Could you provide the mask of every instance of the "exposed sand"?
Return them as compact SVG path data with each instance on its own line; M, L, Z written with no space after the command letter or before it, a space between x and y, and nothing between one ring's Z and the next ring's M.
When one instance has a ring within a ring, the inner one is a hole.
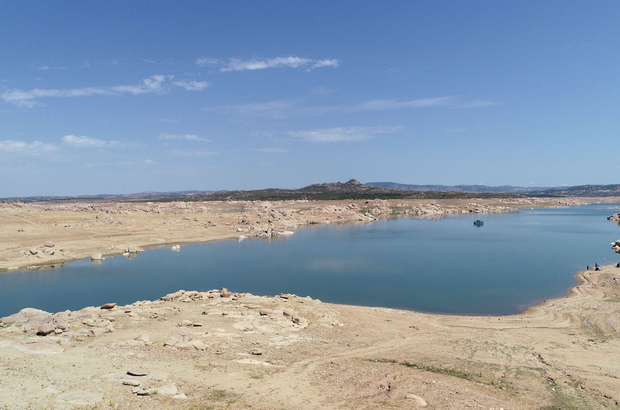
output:
M330 409L423 408L435 408L534 409L545 408L584 409L617 408L620 401L620 269L608 265L599 272L581 272L576 276L580 284L569 290L567 297L547 301L519 315L495 317L449 316L381 308L335 305L292 295L264 297L215 291L178 293L161 300L105 309L93 308L53 315L29 309L4 320L0 333L0 408L21 409L121 408L186 409L195 408ZM96 253L120 253L128 247L143 247L160 238L167 243L191 242L235 237L253 232L282 232L309 223L371 221L371 217L345 203L325 203L254 204L258 210L236 213L223 210L240 208L239 204L206 204L204 212L151 214L138 210L126 214L54 209L47 210L5 204L0 210L2 267L58 263ZM480 211L500 212L505 207L552 205L469 200L464 202L415 201L411 204L355 202L359 208L369 207L377 216L386 215L391 207L416 213L460 212L474 202ZM138 383L149 395L140 397L122 382ZM37 329L45 323L58 330L47 336L36 336ZM16 256L20 251L32 248L37 255ZM142 369L146 376L130 376L127 371ZM43 245L47 240L55 243L46 250Z

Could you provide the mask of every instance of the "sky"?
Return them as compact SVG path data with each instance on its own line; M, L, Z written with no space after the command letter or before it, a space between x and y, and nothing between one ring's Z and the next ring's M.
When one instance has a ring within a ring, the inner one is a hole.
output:
M472 184L550 187L568 185L619 183L617 147L620 137L620 2L614 1L319 1L110 1L101 2L0 0L0 196L121 194L154 191L261 189L270 187L297 188L314 183L343 181L354 178L362 182L386 181L413 184Z

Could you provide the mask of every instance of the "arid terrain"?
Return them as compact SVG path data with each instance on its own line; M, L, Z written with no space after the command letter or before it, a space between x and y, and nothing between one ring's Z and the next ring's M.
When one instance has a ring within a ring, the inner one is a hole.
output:
M28 308L0 320L0 409L198 409L241 408L274 409L378 409L400 408L459 409L591 409L620 408L620 268L606 266L600 271L579 272L577 285L563 298L546 301L518 315L493 317L438 315L391 309L328 304L311 298L292 295L259 296L224 290L175 292L155 301L140 301L131 305L86 307L78 312L44 312ZM4 271L55 265L78 259L141 251L147 247L251 236L268 237L291 233L300 226L317 223L368 223L384 217L437 217L448 214L502 212L524 207L554 206L593 201L587 199L522 199L409 201L125 203L0 203L0 266Z

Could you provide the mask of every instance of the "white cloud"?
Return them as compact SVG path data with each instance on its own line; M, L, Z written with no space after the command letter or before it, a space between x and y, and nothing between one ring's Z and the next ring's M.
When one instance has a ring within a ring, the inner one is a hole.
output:
M339 63L340 62L336 59L328 59L324 60L319 60L314 63L312 67L312 68L329 67L338 67Z
M189 134L183 135L169 134L163 133L159 135L159 139L162 140L184 140L200 142L211 142L212 140L206 138L198 137L197 135Z
M463 108L479 108L483 107L496 106L501 105L498 103L493 101L487 100L470 100L472 101L467 101L461 104L462 109Z
M376 127L337 127L337 128L310 130L294 131L288 132L291 136L302 139L309 142L321 143L328 142L354 142L367 140L378 134L383 134L395 132L400 128L396 127L390 128Z
M32 68L39 71L56 70L60 70L68 68L64 66L50 67L46 65L31 65Z
M85 136L80 136L68 135L62 138L62 143L75 147L106 147L118 145L118 141L113 141L107 142L99 139L91 138Z
M175 156L188 157L197 157L214 155L217 153L215 152L203 150L194 150L190 151L180 150L174 150L170 151L170 153Z
M173 82L174 85L182 87L189 91L200 91L205 88L209 86L209 83L205 81L200 82L196 81L181 81L177 82Z
M52 152L57 150L56 146L38 141L36 141L29 143L23 141L9 140L0 140L0 152L15 153L23 153L31 155L40 155L44 153Z
M455 96L447 96L445 97L423 98L400 102L393 100L370 100L360 104L351 108L352 111L376 111L396 109L407 108L419 108L440 106L447 105L455 101Z
M222 61L218 59L204 58L200 58L196 60L196 64L200 66L216 66L224 63Z
M255 103L232 105L221 108L211 108L206 110L213 111L223 112L227 113L232 112L251 117L260 117L265 116L278 119L290 116L292 112L297 111L297 103L292 100L278 100L264 103Z
M257 149L258 152L273 153L285 153L290 151L288 149L274 148L263 148L261 149Z
M194 81L188 82L183 81L171 82L174 76L158 75L154 75L142 80L136 85L124 85L105 87L88 87L72 89L41 89L37 88L32 90L26 91L15 89L4 92L0 97L3 101L22 107L32 107L39 104L36 99L47 97L81 97L99 95L119 96L123 94L141 95L149 93L164 94L169 91L171 87L181 87L187 90L198 91L203 89L209 85L205 82L198 82Z
M196 59L196 64L200 66L219 66L221 72L240 71L287 67L294 68L307 67L308 71L315 68L326 67L337 67L340 62L336 59L315 60L293 56L287 57L278 57L270 59L255 59L249 60L231 59L227 62L219 59L203 58Z

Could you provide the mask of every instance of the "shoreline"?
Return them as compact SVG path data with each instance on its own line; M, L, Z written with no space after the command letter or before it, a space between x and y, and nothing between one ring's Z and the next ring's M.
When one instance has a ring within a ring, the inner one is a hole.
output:
M249 208L236 209L238 202L217 203L218 207L204 212L208 203L189 203L202 208L199 213L166 213L170 218L182 215L202 216L209 216L213 219L217 213L220 219L223 213L227 213L223 227L206 232L207 236L197 235L178 225L173 228L182 234L171 238L152 238L163 232L152 232L147 228L138 234L134 233L112 232L107 235L93 234L96 243L73 250L65 250L66 244L55 244L59 224L40 227L43 232L37 232L35 237L21 246L21 257L15 257L20 240L14 232L24 232L23 228L13 229L0 244L8 249L0 253L0 273L51 268L73 261L90 258L95 254L100 254L104 257L123 255L131 249L141 252L147 249L178 244L201 243L219 240L231 240L249 236L269 239L305 226L325 224L348 224L371 223L380 219L401 218L433 218L469 214L483 214L513 212L523 208L584 205L602 201L602 198L565 198L558 203L557 199L530 198L517 201L500 199L480 200L471 199L465 200L423 200L324 201L292 203L280 202L273 204L268 202L242 203ZM123 205L135 211L142 204L103 203L96 204L96 211L90 212L98 220L103 208L106 214L113 208ZM273 216L280 209L285 209L283 218L277 214L275 220L255 221L245 217L258 210L259 219L263 215ZM28 213L42 209L48 213L55 205L41 204L18 204L19 207L29 207ZM0 204L0 216L6 218L15 203ZM69 234L69 246L81 241L81 232ZM69 213L68 209L72 204L56 205L58 213ZM304 208L302 216L295 218L289 208ZM95 206L88 203L75 202L73 206L86 208ZM146 223L162 223L161 218L154 217ZM126 236L128 240L118 243L117 236ZM49 250L40 242L52 242L52 246ZM123 224L123 217L116 215L116 223ZM245 215L240 224L233 217ZM620 201L615 198L604 198L605 202ZM187 210L187 203L178 203L183 205L182 211ZM209 221L213 228L218 228L215 223ZM177 203L165 203L174 207ZM247 231L248 223L253 231ZM113 244L106 247L105 242ZM231 211L224 206L232 207ZM186 220L190 217L180 217Z
M570 287L563 296L538 303L517 314L492 316L439 314L389 308L324 303L312 298L293 295L261 296L214 290L206 292L179 291L154 301L138 301L124 306L92 307L52 314L34 309L24 308L0 328L0 405L15 409L38 408L70 409L83 407L173 409L207 406L217 409L232 408L366 409L377 408L483 408L612 408L620 405L620 307L620 269L608 264L600 271L576 272L577 285ZM306 204L299 210L296 204L269 204L268 211L241 211L221 216L208 210L199 213L140 216L140 210L111 217L99 236L95 235L105 211L84 212L30 209L23 217L7 214L21 223L0 225L17 228L28 215L32 244L54 241L51 235L64 234L50 249L66 249L61 253L88 257L91 251L112 246L117 253L143 241L153 248L193 242L206 229L213 233L207 240L232 239L249 232L282 232L313 223L359 223L368 220L382 219L403 208L428 214L404 216L430 217L455 214L465 209L506 211L506 203L474 204L435 204L371 203L360 202L349 208L351 202ZM0 222L12 222L0 207ZM13 253L27 242L22 241L9 246ZM23 262L45 259L30 254ZM49 335L36 334L46 324ZM165 242L153 242L148 238L159 238Z
M613 319L620 296L619 269L607 264L601 271L577 273L579 285L570 288L565 296L544 302L516 315L494 316L465 316L423 313L399 309L334 304L295 295L259 296L222 289L204 292L178 291L152 301L139 301L123 306L110 305L52 314L34 309L25 309L4 319L0 332L0 364L6 371L6 377L0 376L0 404L13 403L11 408L47 408L66 409L109 404L114 408L186 409L192 406L208 404L214 408L279 408L286 403L295 408L420 408L422 401L432 408L464 408L469 407L538 409L545 406L584 408L616 407L620 401L620 358L614 354L620 346L620 329ZM44 325L50 326L47 337L41 334Z

